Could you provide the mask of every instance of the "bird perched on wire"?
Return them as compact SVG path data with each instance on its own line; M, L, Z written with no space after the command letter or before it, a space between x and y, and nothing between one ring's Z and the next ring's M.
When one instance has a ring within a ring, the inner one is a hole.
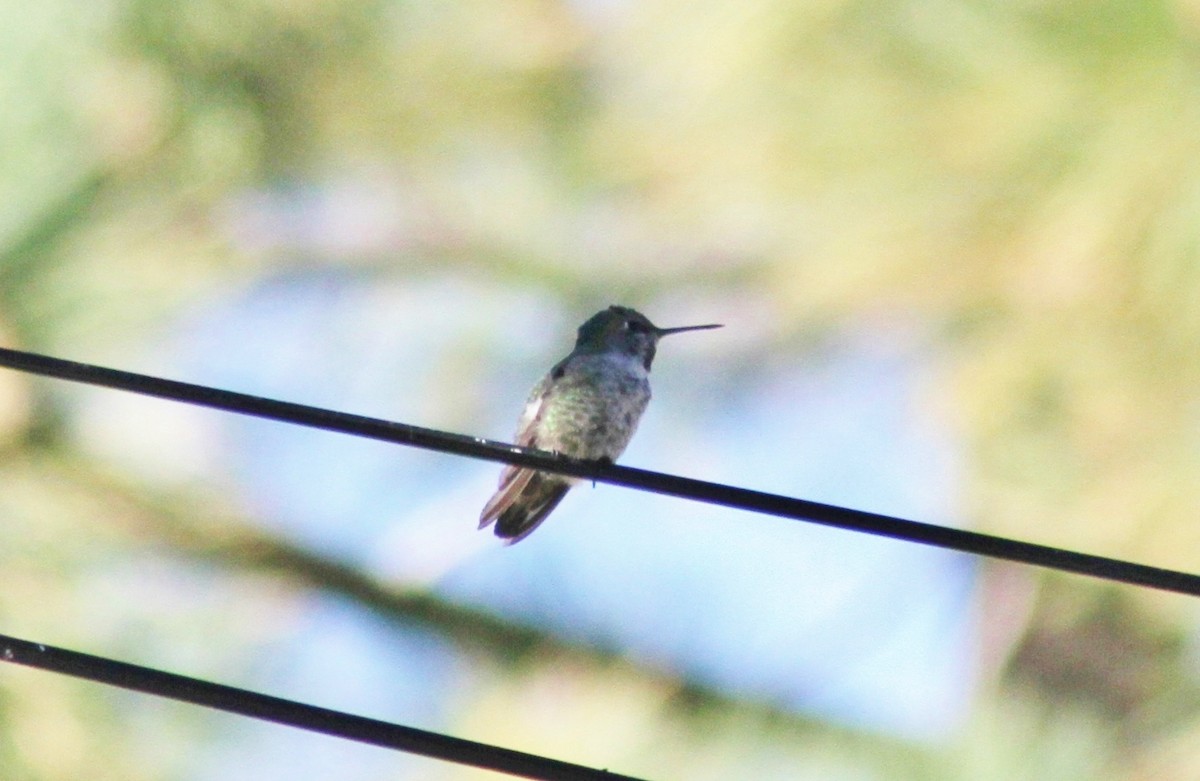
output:
M514 439L522 447L535 448L583 460L615 461L627 446L651 397L648 377L659 339L669 334L722 327L714 324L660 329L634 309L613 305L591 317L579 328L575 348L534 387L521 416ZM511 545L526 537L544 520L578 479L510 465L501 472L498 489L481 511L479 529L495 522L495 534Z

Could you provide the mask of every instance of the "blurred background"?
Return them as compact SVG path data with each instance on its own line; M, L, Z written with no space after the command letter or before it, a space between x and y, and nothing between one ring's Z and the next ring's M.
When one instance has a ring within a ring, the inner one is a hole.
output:
M727 328L664 341L654 368L655 398L623 463L1191 571L1200 569L1200 4L1194 0L814 0L645 0L225 0L8 3L0 10L0 341L6 346L507 441L530 386L572 346L576 326L609 303L632 305L663 326L722 321ZM604 486L576 488L535 536L509 549L474 527L500 467L4 372L0 376L0 632L651 779L1194 779L1200 776L1200 614L1192 600ZM0 767L8 781L286 779L475 779L491 775L17 668L0 670Z

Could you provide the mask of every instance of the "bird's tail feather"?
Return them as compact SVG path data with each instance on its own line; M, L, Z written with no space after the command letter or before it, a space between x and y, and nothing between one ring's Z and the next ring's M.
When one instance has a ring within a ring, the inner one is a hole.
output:
M559 477L542 473L535 473L512 502L498 514L495 529L496 536L505 540L508 545L514 544L533 532L557 505L571 487L571 483Z
M479 528L483 529L494 521L515 502L517 502L536 473L532 470L510 467L505 469L502 475L499 488L487 503L480 514Z

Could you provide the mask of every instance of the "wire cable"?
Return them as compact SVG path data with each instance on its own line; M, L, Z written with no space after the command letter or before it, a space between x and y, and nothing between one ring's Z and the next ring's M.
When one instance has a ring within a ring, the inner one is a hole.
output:
M642 469L577 460L481 438L476 438L410 425L55 358L34 353L0 348L0 366L65 380L118 389L189 404L451 454L511 464L723 506L1037 566L1114 581L1200 597L1200 575L985 534Z
M639 781L632 777L482 743L363 717L92 655L0 635L0 661L43 669L93 681L381 747L542 781Z

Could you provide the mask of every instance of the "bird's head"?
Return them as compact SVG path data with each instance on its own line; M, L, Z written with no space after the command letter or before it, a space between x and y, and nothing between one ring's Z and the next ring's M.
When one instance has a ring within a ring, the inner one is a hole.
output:
M577 352L612 352L641 358L648 371L656 353L658 340L667 335L689 331L719 328L721 324L711 324L666 328L658 328L642 314L631 308L613 305L589 318L579 329L575 348Z

